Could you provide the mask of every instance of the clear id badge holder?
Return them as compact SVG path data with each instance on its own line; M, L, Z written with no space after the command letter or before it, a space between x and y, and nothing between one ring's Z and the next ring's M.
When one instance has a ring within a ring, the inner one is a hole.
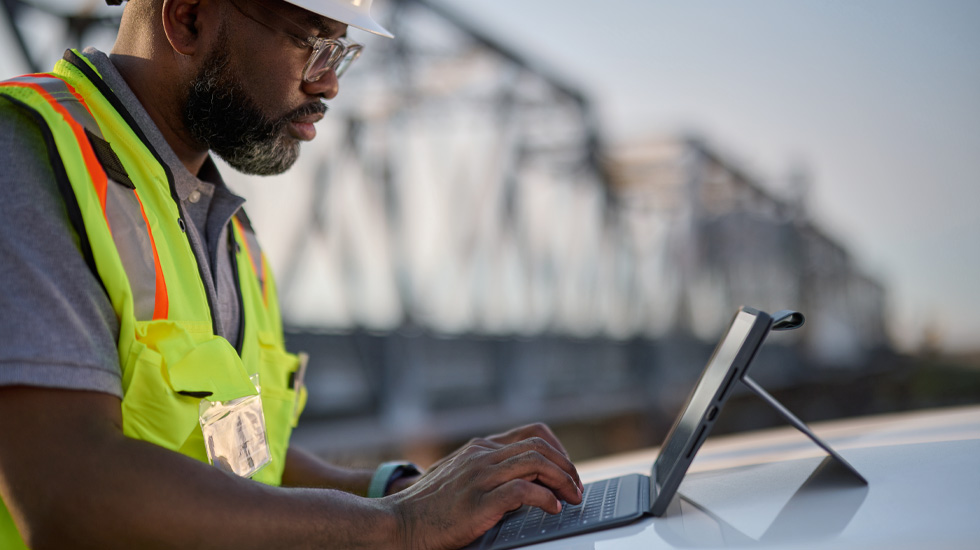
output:
M250 477L271 461L271 455L267 438L261 398L261 391L258 373L249 377L260 394L215 403L204 398L200 403L199 416L209 462L216 467L243 477Z

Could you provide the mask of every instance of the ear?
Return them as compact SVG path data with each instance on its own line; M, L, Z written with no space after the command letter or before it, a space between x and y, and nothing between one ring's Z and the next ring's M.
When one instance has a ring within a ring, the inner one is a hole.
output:
M192 55L201 49L202 39L202 34L208 34L204 28L208 25L215 25L218 21L217 17L212 16L217 8L216 3L206 0L164 0L162 9L163 27L168 40L176 52L185 55Z

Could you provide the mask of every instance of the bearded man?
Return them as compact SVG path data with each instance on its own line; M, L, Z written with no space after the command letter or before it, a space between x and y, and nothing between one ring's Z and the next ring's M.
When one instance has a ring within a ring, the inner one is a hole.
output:
M339 78L363 50L346 36L348 25L391 37L371 16L369 0L130 0L125 6L117 40L111 52L69 50L51 73L16 77L0 83L0 282L0 548L455 548L470 543L510 510L528 504L555 514L564 501L581 502L581 481L558 440L545 425L532 425L470 443L424 472L406 463L387 463L370 472L339 468L290 446L289 439L306 399L299 359L285 350L274 282L242 206L244 201L225 186L211 156L212 152L243 173L267 175L288 171L339 91Z

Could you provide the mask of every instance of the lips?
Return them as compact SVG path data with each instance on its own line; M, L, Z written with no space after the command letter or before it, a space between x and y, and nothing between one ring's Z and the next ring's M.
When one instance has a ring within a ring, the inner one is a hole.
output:
M309 124L313 124L320 121L324 118L324 113L318 112L314 113L292 119L292 122Z
M290 135L295 138L302 141L309 141L316 137L316 129L314 124L320 121L324 116L324 112L318 112L297 117L290 120L288 127Z

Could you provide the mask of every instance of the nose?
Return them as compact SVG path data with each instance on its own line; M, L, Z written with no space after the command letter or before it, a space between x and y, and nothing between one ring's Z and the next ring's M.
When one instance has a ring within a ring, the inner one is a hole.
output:
M339 82L335 72L332 68L324 74L317 80L313 82L302 81L301 87L305 93L312 95L321 96L328 100L336 97L339 91Z

